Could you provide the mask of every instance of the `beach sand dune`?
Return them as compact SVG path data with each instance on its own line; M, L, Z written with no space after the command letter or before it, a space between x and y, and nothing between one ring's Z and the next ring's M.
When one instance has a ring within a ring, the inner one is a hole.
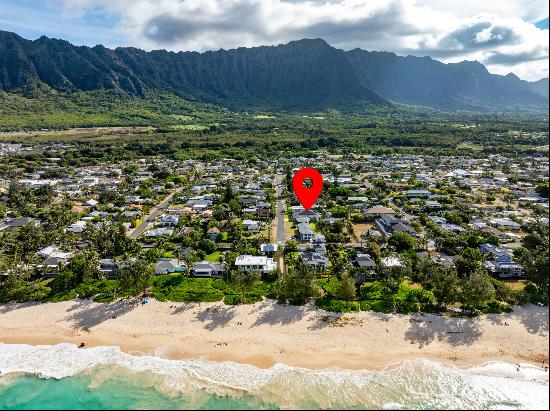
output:
M495 360L518 363L548 364L548 309L529 305L515 308L513 314L489 315L468 319L421 314L413 315L389 315L367 312L348 314L335 314L316 309L313 305L298 307L280 305L268 300L251 305L226 306L221 303L192 304L151 301L144 306L133 300L100 305L84 299L58 303L38 304L10 304L0 306L0 342L8 343L45 344L70 343L91 346L119 346L123 351L134 354L153 354L171 359L202 358L218 361L226 360L263 367L270 367L277 363L308 368L378 369L408 359L423 358L459 365L473 365Z

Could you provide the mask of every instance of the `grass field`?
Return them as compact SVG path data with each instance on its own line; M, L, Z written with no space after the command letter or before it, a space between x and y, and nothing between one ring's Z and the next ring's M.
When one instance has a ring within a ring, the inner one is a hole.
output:
M215 251L215 252L205 256L205 260L211 262L217 262L220 260L221 254L219 251Z

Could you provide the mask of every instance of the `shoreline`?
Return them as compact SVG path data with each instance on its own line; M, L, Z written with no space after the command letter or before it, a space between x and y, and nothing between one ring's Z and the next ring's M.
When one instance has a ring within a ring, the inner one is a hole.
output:
M280 364L309 369L380 370L407 360L424 359L462 367L477 366L495 361L529 364L538 367L548 364L548 309L529 305L518 307L510 314L486 315L475 318L452 318L426 314L407 315L366 312L346 314L329 313L310 305L302 307L283 306L267 300L252 305L226 306L221 303L164 303L151 299L147 305L132 305L130 301L102 304L78 299L59 303L31 304L10 304L0 306L0 342L10 344L53 345L61 343L84 344L86 348L98 346L117 346L123 352L134 355L152 355L169 359L183 359L202 358L214 361L228 361L265 368Z

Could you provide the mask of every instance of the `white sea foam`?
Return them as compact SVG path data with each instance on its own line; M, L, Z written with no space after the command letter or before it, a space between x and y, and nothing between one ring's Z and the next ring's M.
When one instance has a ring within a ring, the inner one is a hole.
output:
M389 409L404 408L507 408L548 409L549 400L548 387L548 374L539 368L523 364L517 372L517 365L498 362L493 362L480 366L463 369L425 360L406 361L381 371L361 370L354 371L330 369L324 370L311 370L279 364L267 369L229 362L217 362L200 359L182 360L170 360L154 356L135 356L124 353L117 347L97 347L81 349L71 344L62 344L50 346L0 344L0 375L24 373L37 375L44 378L64 378L86 372L96 372L99 377L95 384L100 384L112 377L114 369L124 370L126 374L138 374L149 373L154 377L151 381L160 391L182 393L190 398L199 393L239 397L243 394L280 407L317 407L322 408L363 406Z

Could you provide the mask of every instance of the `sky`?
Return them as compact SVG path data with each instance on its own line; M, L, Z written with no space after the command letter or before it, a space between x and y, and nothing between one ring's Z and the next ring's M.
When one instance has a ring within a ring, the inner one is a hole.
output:
M132 46L148 50L161 49L176 51L200 51L280 44L303 38L322 38L335 47L347 50L359 47L366 50L389 51L402 55L428 56L444 62L456 62L464 60L476 60L486 65L490 72L500 74L514 73L523 79L533 81L549 75L549 35L548 22L549 8L547 0L230 0L0 0L0 30L13 31L25 38L35 39L43 35L67 40L74 44L91 46L102 44L107 47Z

